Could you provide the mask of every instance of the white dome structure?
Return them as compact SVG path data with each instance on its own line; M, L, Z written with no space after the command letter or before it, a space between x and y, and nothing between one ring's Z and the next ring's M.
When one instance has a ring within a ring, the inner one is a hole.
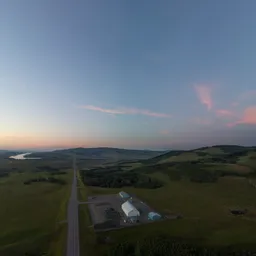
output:
M136 217L140 216L140 212L128 201L125 201L127 202L123 203L121 207L127 218L128 217Z

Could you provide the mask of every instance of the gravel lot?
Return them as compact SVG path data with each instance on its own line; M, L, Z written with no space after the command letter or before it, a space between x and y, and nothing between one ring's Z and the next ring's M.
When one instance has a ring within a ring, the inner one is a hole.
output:
M88 204L91 215L91 218L94 225L95 230L99 230L100 231L118 228L122 228L137 225L144 223L153 222L148 219L148 212L155 211L145 203L140 200L140 199L133 195L132 198L132 204L138 209L140 213L140 217L138 217L139 223L133 223L127 219L120 206L125 202L118 194L112 194L110 195L104 195L90 196L88 199Z

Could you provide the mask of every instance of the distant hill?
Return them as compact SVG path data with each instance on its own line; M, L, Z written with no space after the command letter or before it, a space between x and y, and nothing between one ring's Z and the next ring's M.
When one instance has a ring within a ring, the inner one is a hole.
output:
M144 164L154 164L166 159L168 159L172 157L177 156L187 151L183 150L173 150L165 153L143 161Z
M32 152L31 157L37 157L56 158L60 158L66 156L70 156L74 154L78 157L76 158L85 159L101 159L117 161L122 160L139 160L148 159L163 154L164 151L139 150L122 149L118 148L116 148L100 147L98 148L74 148L61 150L57 150L50 152L43 152L33 153Z
M14 154L19 153L19 151L9 150L0 150L0 154Z
M11 156L18 154L20 152L15 151L1 150L0 151L0 159L7 159Z
M8 150L0 150L0 153L4 153L9 151Z
M134 172L142 174L161 173L168 175L171 180L188 179L193 182L216 182L220 177L229 176L248 178L248 180L256 178L256 147L246 147L234 145L215 145L217 146L198 148L193 150L173 151L145 160L140 161L138 164L133 163L134 167L129 169Z
M58 150L54 152L61 153L61 152L66 153L75 154L79 156L83 156L85 158L106 159L111 159L111 158L119 160L124 159L122 160L129 159L146 159L154 157L163 153L163 151L138 150L123 149L117 148L100 147L98 148L78 148L63 150Z
M228 156L232 157L232 154L245 155L250 152L254 152L256 151L256 147L248 147L236 145L213 145L215 146L208 147L204 147L191 150L173 150L158 156L142 161L142 163L148 165L161 164L171 162L180 162L193 161L205 158L220 157L225 157L227 158Z
M10 153L13 154L20 154L24 152L28 152L27 151L17 150L0 150L0 154Z
M248 179L248 183L256 177L256 147L246 147L234 145L215 145L217 146L199 148L191 150L176 150L164 153L153 157L149 159L137 160L132 162L128 160L104 163L88 170L87 168L82 171L85 184L92 186L119 188L127 186L132 186L138 188L142 188L155 189L164 186L169 179L172 181L179 181L184 180L199 183L212 183L216 182L223 177L236 177ZM139 151L103 148L97 149L76 149L68 150L65 152L80 154L89 153L94 157L111 157L115 156L122 157L138 157L140 153L144 156L149 151Z

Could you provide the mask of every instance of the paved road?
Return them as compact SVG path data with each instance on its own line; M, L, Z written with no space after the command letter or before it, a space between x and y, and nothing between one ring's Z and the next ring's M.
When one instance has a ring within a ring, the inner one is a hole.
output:
M68 225L67 246L67 256L79 256L80 254L79 241L79 235L78 214L78 207L77 192L77 188L76 167L75 160L74 158L74 162L73 171L74 173L71 194L68 207Z

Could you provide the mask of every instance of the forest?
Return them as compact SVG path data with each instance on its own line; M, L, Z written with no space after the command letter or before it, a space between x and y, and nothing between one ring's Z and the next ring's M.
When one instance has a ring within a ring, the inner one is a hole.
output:
M126 171L119 171L119 169L109 170L111 169L105 169L103 168L98 170L98 171L94 169L92 170L82 170L80 171L82 179L84 183L85 184L89 186L95 186L111 188L119 188L123 187L128 186L139 188L143 188L154 189L162 187L164 184L156 178L152 178L146 175L140 174L136 172L132 171L124 172Z

